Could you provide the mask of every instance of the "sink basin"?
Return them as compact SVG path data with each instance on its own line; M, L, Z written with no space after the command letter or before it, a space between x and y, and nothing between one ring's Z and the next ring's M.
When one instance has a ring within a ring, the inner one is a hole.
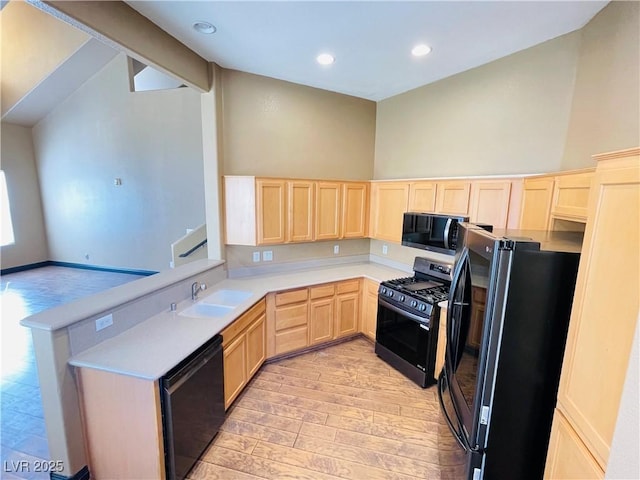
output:
M234 306L221 305L198 302L179 313L179 315L188 317L209 318L215 318L224 316L235 308Z
M252 292L233 290L227 290L223 289L215 292L208 296L203 298L199 303L215 305L236 307L237 306L252 296Z

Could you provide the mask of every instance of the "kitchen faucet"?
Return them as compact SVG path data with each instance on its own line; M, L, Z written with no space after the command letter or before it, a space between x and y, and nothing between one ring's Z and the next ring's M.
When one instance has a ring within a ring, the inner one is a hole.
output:
M191 286L191 297L193 301L197 300L198 295L199 291L207 289L206 284L197 282L196 280Z

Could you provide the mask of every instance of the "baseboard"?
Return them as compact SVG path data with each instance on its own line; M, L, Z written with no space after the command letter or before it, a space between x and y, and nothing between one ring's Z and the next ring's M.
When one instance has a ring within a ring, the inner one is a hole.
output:
M3 275L49 266L55 266L80 269L118 273L137 275L148 276L158 273L157 271L153 271L136 269L118 268L83 264L68 262L52 261L46 261L20 266L12 267L0 270L0 274Z
M50 480L90 480L91 476L89 470L87 466L85 466L79 471L71 476L62 475L62 474L50 472Z
M19 266L11 267L4 269L0 269L0 274L3 275L20 272L43 267L50 265L49 261L40 262Z

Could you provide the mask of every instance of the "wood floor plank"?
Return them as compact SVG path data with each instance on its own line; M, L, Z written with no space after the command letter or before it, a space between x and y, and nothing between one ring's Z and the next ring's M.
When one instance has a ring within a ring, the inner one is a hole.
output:
M251 385L253 387L261 390L274 391L279 391L281 384L265 381L257 376L252 380Z
M187 478L191 480L253 480L264 479L265 477L253 475L239 471L238 470L217 465L204 461L198 461L189 474Z
M333 443L305 436L300 435L296 440L294 447L298 449L351 461L390 471L412 476L415 478L433 478L440 475L438 466L403 457L401 457L359 447Z
M238 405L232 411L228 418L271 428L297 434L303 421L284 417L245 408Z
M338 476L345 479L360 480L366 479L371 480L412 480L416 477L401 474L387 470L380 469L353 462L346 460L296 449L261 442L257 445L254 455L313 470L319 472Z
M264 399L264 395L259 399L245 396L237 402L237 406L243 408L262 412L284 417L312 423L325 424L328 414L307 409L272 402Z
M303 422L302 426L300 430L299 435L305 435L320 439L333 441L335 438L337 429L329 426L306 423Z
M256 456L250 455L220 447L214 446L206 451L202 458L203 461L218 465L237 471L269 479L284 480L288 479L309 480L336 480L338 477L303 468L298 467Z
M215 438L215 444L218 446L250 454L253 450L258 441L257 439L235 434L227 431L220 431Z
M381 412L374 412L374 424L378 424L394 426L417 431L420 432L433 431L437 431L439 425L435 422L410 418Z
M221 431L245 436L259 440L264 440L281 445L292 446L297 436L297 433L289 432L242 421L231 418L227 418L221 428Z
M290 376L309 379L312 380L317 380L320 376L320 371L311 371L306 368L302 369L298 368L292 368L288 367L278 364L268 364L263 367L263 371L279 374L284 374Z
M278 362L278 364L292 369L298 369L304 371L318 371L318 365L313 363L311 358L307 359L300 357L293 357L295 358L284 359ZM334 368L325 365L321 370L323 372L332 373L330 374L352 377L356 377L358 373L357 369L345 370L341 368Z
M363 399L341 394L299 387L287 385L282 385L280 392L287 393L307 398L315 399L327 402L369 410L376 412L384 412L399 415L399 405L397 405Z
M278 392L272 392L250 389L244 393L244 398L260 399L270 403L300 408L317 412L336 415L349 418L353 418L373 422L373 411L316 400Z

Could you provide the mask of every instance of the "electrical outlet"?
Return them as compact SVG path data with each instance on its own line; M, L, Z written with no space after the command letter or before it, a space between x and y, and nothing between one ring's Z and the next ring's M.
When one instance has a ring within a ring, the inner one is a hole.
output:
M383 255L387 255L388 251L388 247L387 245L383 245L382 248L382 253Z
M113 325L113 317L111 313L107 315L100 318L96 319L95 323L96 325L96 332L104 329L112 325Z
M339 254L339 249L340 249L339 245L334 245L333 249L333 253L335 254Z
M261 255L259 251L255 251L257 252L253 252L252 257L253 262L255 263L260 262Z
M272 261L273 259L273 252L271 251L263 251L262 254L262 260L266 262L267 261Z

